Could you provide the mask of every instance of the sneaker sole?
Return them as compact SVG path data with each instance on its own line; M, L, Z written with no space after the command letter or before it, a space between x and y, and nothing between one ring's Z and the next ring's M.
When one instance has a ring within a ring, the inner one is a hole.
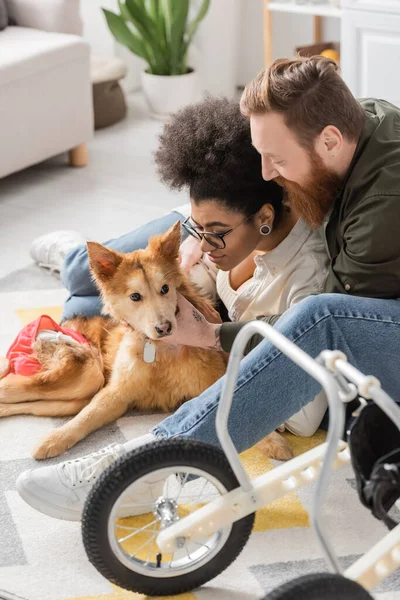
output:
M76 511L68 511L68 509L62 509L54 505L46 503L40 498L30 492L28 493L17 479L16 488L19 495L25 502L27 504L39 512L48 516L61 520L73 521L77 522L81 521L83 509L78 515ZM133 517L138 516L152 512L152 510L146 511L139 509L136 510L132 509L121 509L118 513L118 517L121 518Z
M67 509L62 509L51 504L46 503L40 498L39 498L30 492L28 494L25 489L21 485L21 483L17 479L16 488L21 498L30 506L39 512L48 516L61 520L74 521L78 522L81 521L82 515L82 511L78 513L75 511L70 511Z

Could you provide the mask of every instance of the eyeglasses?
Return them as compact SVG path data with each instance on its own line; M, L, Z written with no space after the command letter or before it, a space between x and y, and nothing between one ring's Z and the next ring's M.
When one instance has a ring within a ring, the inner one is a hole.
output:
M235 230L255 215L252 214L246 218L235 227L230 229L224 233L220 234L215 232L201 232L194 228L189 222L191 218L190 216L182 223L182 227L184 228L186 232L200 241L205 239L207 243L214 247L218 249L222 249L226 248L226 243L224 238Z

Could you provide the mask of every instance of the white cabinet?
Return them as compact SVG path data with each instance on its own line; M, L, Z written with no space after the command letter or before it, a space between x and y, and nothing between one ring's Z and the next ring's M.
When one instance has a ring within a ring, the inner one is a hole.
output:
M341 64L343 77L356 97L377 97L385 99L400 106L400 80L398 73L400 62L400 0L354 0L344 0L343 4L341 42Z
M396 12L400 13L400 0L341 0L341 4L342 8L347 8L361 10L366 10L382 12L396 13Z
M340 19L341 63L341 70L344 79L356 97L375 97L385 99L400 106L400 78L399 74L400 58L400 0L341 0L340 9L327 2L310 2L300 4L284 0L263 0L264 6L265 66L270 65L273 59L272 41L273 37L273 14L277 12L299 14L314 16L314 42L321 42L322 18L327 17Z

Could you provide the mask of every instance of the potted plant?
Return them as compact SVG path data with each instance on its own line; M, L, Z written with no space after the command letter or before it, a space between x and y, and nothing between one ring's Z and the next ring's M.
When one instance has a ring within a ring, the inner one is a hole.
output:
M142 87L152 112L159 117L167 116L194 100L197 87L197 73L187 64L188 50L199 25L207 13L211 0L203 0L193 20L189 19L190 0L118 0L119 14L103 8L109 29L117 41L136 55L144 59L148 66L142 74Z

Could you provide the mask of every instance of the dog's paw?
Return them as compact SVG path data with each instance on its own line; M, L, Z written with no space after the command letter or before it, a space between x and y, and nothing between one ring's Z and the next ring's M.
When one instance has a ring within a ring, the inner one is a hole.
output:
M71 446L63 435L56 430L54 430L44 438L33 452L33 457L38 460L55 457L58 456L64 452Z
M293 457L293 453L288 441L283 437L276 432L273 432L265 438L256 444L256 447L264 454L270 458L278 460L285 461L289 460Z

